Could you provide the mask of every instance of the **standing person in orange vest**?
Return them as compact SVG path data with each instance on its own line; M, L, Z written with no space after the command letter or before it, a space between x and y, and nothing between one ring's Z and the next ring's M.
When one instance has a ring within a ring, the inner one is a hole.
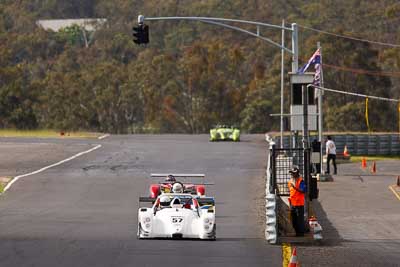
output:
M305 229L304 220L304 206L306 189L306 185L303 179L300 175L299 168L295 166L288 172L291 174L291 178L288 183L290 194L289 200L291 216L292 224L296 232L296 236L304 236Z

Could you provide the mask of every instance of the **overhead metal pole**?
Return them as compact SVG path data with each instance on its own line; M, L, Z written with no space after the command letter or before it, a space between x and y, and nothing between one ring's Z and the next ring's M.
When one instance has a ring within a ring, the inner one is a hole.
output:
M292 31L292 73L297 73L298 69L298 55L299 51L298 46L298 27L296 23L292 23L291 25ZM291 138L292 136L294 141L292 145L294 149L295 148L297 147L297 131L293 132L291 132Z
M261 39L270 43L280 48L285 50L292 55L294 49L289 49L285 47L282 47L279 43L275 42L268 38L264 37L259 34L259 27L256 33L243 29L239 27L233 26L225 23L225 22L244 23L242 24L261 26L278 29L281 29L287 31L293 31L293 29L285 27L283 28L279 25L270 24L259 22L243 20L233 19L220 18L206 17L146 17L142 15L138 15L138 22L141 23L145 21L169 20L188 20L199 21L205 23L212 24L220 26L245 33Z
M281 29L282 27L279 25L270 24L266 23L252 21L233 19L220 18L212 17L144 17L143 15L139 15L139 16L143 16L143 21L145 20L149 21L154 20L183 20L210 21L231 22L250 24L268 27L273 28ZM285 26L285 30L291 31L294 29L290 28L286 28Z
M293 73L297 73L298 69L299 50L298 47L298 27L296 23L292 23L292 56L293 54L292 61L292 71Z
M323 165L323 144L322 146L323 138L323 107L322 103L323 99L323 90L317 89L318 91L318 114L319 112L318 121L318 132L319 136L318 138L321 145L320 146L320 168L321 175L325 173ZM317 49L320 49L320 65L321 63L320 70L321 70L320 77L320 86L322 87L324 86L323 79L323 75L322 54L322 48L319 41L318 43L317 41Z
M239 27L233 26L219 22L214 21L210 20L197 20L204 23L206 23L216 25L234 30L253 36L268 42L276 46L289 52L290 54L293 51L285 47L283 47L278 43L275 42L268 38L262 36L258 33L254 33L247 30L242 29Z
M354 93L346 91L337 90L324 87L318 86L311 84L310 84L306 86L309 87L311 87L321 89L319 90L330 92L342 94L351 95L366 98L379 100L384 101L395 102L400 103L400 99L396 99L390 98L381 97L370 95L361 94L357 93Z
M309 174L310 157L309 156L309 145L308 138L309 140L308 134L309 136L308 129L308 87L304 85L302 87L302 93L303 115L303 150L304 148L303 155L303 177L305 180L307 190L309 190L309 184L310 186L309 179L310 175ZM305 196L304 209L304 219L306 223L308 220L308 210L309 206L308 199L308 195L306 192ZM307 227L307 223L305 226Z
M191 20L203 22L217 25L246 33L253 36L260 38L278 47L287 51L288 53L293 54L293 61L292 66L297 72L298 64L298 27L296 23L293 23L291 28L285 27L285 25L277 25L259 22L253 21L242 20L210 17L146 17L142 15L138 15L138 23L144 23L144 21L169 20ZM257 32L255 33L233 26L222 23L225 22L231 22L247 24L266 27L279 29L292 32L292 49L289 49L275 42L268 38L259 35L259 30L257 27Z
M309 144L308 139L309 139L308 126L308 87L305 85L303 85L302 88L302 95L303 113L303 148L305 149L309 148Z
M280 147L283 148L283 127L284 129L283 117L284 107L283 109L284 103L284 54L284 49L281 49L281 107L280 126ZM284 31L285 24L285 20L282 20L282 44L281 42L282 47L285 47L285 29Z

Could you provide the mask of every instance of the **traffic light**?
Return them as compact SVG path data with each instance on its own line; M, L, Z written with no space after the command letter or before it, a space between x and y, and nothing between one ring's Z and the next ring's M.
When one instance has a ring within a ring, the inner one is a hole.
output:
M132 28L133 32L133 37L134 37L133 41L137 44L141 44L142 42L142 37L143 33L142 29L142 25L138 25L138 26L135 27L135 26Z
M149 43L149 29L148 25L141 24L137 24L139 25L133 27L133 35L134 39L133 40L136 44L140 45L141 44L145 44Z
M149 42L149 26L147 25L143 25L143 42L144 44L148 44Z

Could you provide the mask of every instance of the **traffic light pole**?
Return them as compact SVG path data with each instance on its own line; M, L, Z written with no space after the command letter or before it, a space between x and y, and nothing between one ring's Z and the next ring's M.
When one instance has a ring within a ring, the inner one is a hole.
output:
M280 117L280 147L282 150L284 146L283 141L283 133L284 123L283 119L284 107L284 54L285 50L281 49L281 94L281 98ZM285 44L285 31L286 30L282 29L281 38L281 45L284 46ZM285 27L285 22L286 21L282 20L282 27Z
M233 22L253 25L281 29L288 31L292 31L292 28L289 28L277 25L269 24L258 22L242 20L232 19L217 18L201 17L143 17L143 21L166 20L191 20L216 25L234 30L250 35L268 42L273 45L285 50L290 53L294 52L290 49L285 47L275 42L268 38L262 36L258 33L254 33L250 31L238 27L223 23L224 22Z
M145 17L142 15L138 15L138 23L142 24L146 21L169 20L184 20L197 21L201 22L215 25L227 28L247 34L255 37L265 41L281 49L282 56L281 69L281 105L280 128L280 143L283 148L283 107L284 99L283 101L284 77L284 51L286 51L292 55L292 72L296 73L298 69L299 50L298 45L298 27L296 23L292 23L290 28L286 27L283 20L282 25L278 25L270 24L259 22L243 20L233 19L220 18L208 17ZM282 30L282 45L266 37L260 36L260 27L264 27L278 29ZM225 23L239 23L247 25L253 25L257 26L257 31L258 32L254 33L245 29L227 24ZM292 36L292 45L291 49L285 47L284 40L284 34L285 30L291 32Z

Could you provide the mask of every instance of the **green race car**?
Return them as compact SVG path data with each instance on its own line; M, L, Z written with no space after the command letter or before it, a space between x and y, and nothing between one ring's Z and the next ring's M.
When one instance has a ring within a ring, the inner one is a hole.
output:
M210 130L210 141L233 141L237 142L240 141L240 131L238 128L231 126L222 125L218 125L214 128Z

